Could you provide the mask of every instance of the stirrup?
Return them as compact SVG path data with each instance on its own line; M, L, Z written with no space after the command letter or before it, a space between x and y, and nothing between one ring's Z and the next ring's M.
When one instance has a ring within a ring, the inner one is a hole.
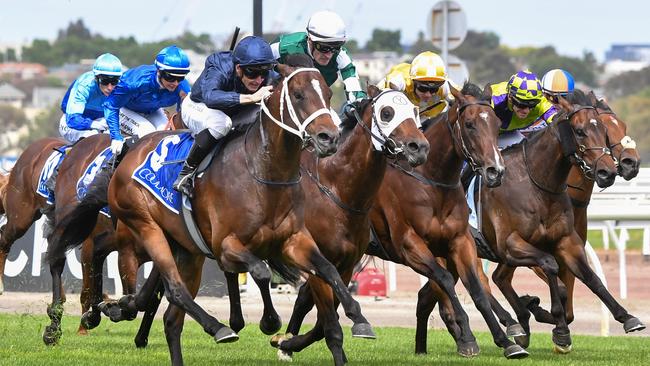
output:
M182 172L174 183L173 188L180 193L184 194L190 198L193 198L192 183L194 176L194 171L191 171L183 175Z

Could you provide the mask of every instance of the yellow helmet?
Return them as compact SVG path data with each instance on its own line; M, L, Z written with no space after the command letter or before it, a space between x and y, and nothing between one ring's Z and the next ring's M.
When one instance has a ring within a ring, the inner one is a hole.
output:
M427 51L421 53L414 58L411 64L410 71L410 76L412 80L421 81L445 81L447 76L444 62L441 57L433 52Z

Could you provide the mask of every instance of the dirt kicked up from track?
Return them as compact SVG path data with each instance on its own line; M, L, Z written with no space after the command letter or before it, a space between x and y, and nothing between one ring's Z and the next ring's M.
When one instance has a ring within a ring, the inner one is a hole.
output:
M416 274L406 267L398 266L397 275L397 290L384 299L364 296L355 296L368 320L375 326L416 327L415 312L420 279ZM630 313L638 317L645 325L650 325L650 261L645 261L641 253L627 253L627 258L628 299L620 299L619 284L618 258L615 251L598 253L602 263L610 292ZM601 321L603 312L600 301L581 283L577 283L575 294L575 321L569 326L573 334L601 335L602 326ZM20 314L28 313L45 314L45 309L51 298L51 294L40 293L7 292L0 296L0 312ZM520 294L533 294L540 297L544 307L548 309L550 304L548 287L529 270L522 267L516 272L514 286ZM456 288L462 304L470 318L472 329L478 331L488 331L486 325L464 288L459 284ZM223 321L227 321L229 309L228 298L198 297L196 301L211 314ZM258 295L242 293L242 309L247 323L257 323L262 313L261 300ZM285 325L289 320L296 293L281 293L273 292L273 301ZM78 294L69 294L65 306L65 313L69 316L80 316L79 298ZM624 335L623 327L608 312L609 335ZM436 308L429 319L430 328L445 329ZM540 324L531 319L531 328L533 332L551 332L551 325ZM505 300L493 284L493 292L501 303L509 309ZM629 334L633 336L650 336L649 330ZM352 323L340 312L341 323L348 326ZM306 324L313 324L315 320L314 311L306 319ZM157 316L161 318L167 303L164 299ZM380 260L369 266L376 266L381 270L385 267ZM491 264L490 271L496 267Z

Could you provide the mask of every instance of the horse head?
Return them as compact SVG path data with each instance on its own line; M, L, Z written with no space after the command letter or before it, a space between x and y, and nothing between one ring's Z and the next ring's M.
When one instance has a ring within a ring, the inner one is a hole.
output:
M450 109L448 120L457 151L460 155L464 157L473 170L482 175L488 187L496 187L500 185L505 169L504 161L499 151L497 143L500 121L490 104L491 95L490 89L486 87L486 92L482 92L478 86L467 82L460 92L451 86L450 90L455 99Z
M280 64L276 67L282 77L277 84L267 103L263 103L262 107L270 118L282 128L299 137L305 143L310 143L315 149L317 154L322 158L336 153L339 136L339 132L333 118L339 118L333 116L330 107L330 100L332 93L319 71L313 68L313 64L295 62L289 65Z
M626 180L630 180L638 175L640 164L640 156L636 148L636 144L634 140L626 134L627 127L625 122L618 117L604 100L599 100L592 91L587 96L592 106L596 109L599 119L607 128L607 133L608 145L617 164L618 174Z
M585 95L581 91L577 90L567 99L559 97L560 113L555 117L558 122L554 122L559 130L560 139L565 156L572 156L576 164L580 167L587 178L595 180L599 187L603 188L612 185L616 176L617 168L607 144L608 129L606 125L599 120L597 110L590 105Z
M356 110L353 119L369 133L375 149L381 151L390 158L405 159L412 166L417 166L422 164L426 161L429 150L429 144L425 137L419 129L420 123L415 106L409 101L405 94L399 91L388 89L383 91L370 84L367 91L370 98L357 102L357 107L360 112L360 117Z

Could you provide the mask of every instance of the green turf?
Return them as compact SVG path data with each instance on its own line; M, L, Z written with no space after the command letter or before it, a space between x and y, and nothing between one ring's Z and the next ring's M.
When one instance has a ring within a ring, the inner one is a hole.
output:
M0 365L162 365L169 364L169 357L161 321L155 321L148 347L142 350L135 349L132 340L139 322L115 324L104 319L98 328L92 331L90 336L77 336L75 332L80 318L68 315L64 319L64 334L59 346L47 347L42 343L41 334L48 321L46 316L0 314ZM376 328L377 340L353 339L346 327L344 346L350 365L502 365L506 361L487 333L478 333L477 337L482 353L474 359L463 359L455 353L455 346L447 332L438 330L429 332L429 355L417 356L413 354L415 329L405 328ZM647 365L650 361L650 337L605 337L574 336L574 351L568 355L556 355L551 350L550 333L541 333L533 336L530 349L531 355L527 360L513 360L508 363L526 365ZM269 337L262 334L255 325L248 325L240 334L240 341L229 344L216 344L193 320L188 320L183 333L184 362L188 365L284 365L276 360L275 349L269 346ZM331 356L324 343L320 342L314 346L294 355L293 365L332 365Z
M628 232L630 237L626 244L626 249L631 250L641 250L643 243L643 229L629 229ZM597 250L603 249L603 245L602 230L588 230L588 239L593 248ZM616 245L611 237L609 241L609 246L610 250L616 250ZM620 235L620 231L618 229L616 233Z

